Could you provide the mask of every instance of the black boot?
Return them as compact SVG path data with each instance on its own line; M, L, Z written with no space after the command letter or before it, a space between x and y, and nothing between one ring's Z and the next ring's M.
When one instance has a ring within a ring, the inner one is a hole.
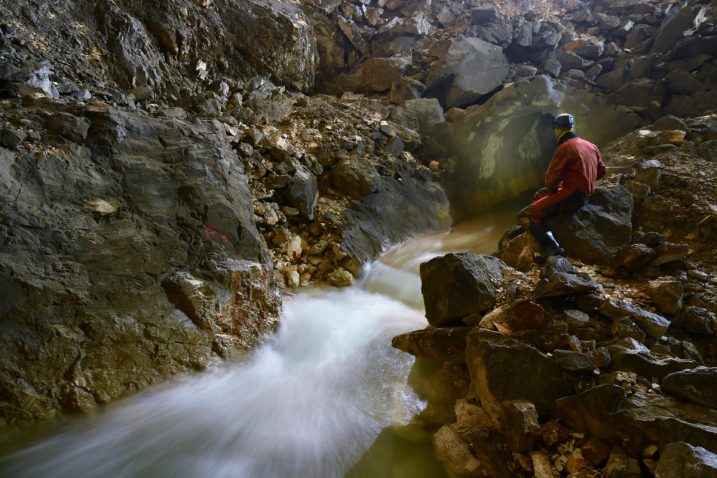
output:
M541 246L542 253L534 258L536 262L541 263L545 262L549 256L565 256L565 251L556 240L549 228L543 223L530 223L529 230Z

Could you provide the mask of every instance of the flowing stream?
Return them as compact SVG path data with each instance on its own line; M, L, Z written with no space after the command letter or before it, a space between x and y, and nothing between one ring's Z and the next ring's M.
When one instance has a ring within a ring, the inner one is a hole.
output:
M244 362L186 377L141 393L90 416L72 420L0 459L0 477L188 477L307 478L340 477L440 477L442 472L432 458L427 439L399 433L425 405L406 383L414 358L390 347L392 336L427 326L420 289L419 263L450 251L494 252L500 235L509 227L512 218L503 219L484 218L455 228L450 233L420 237L396 247L368 267L356 285L345 289L313 289L286 296L281 326L275 335Z

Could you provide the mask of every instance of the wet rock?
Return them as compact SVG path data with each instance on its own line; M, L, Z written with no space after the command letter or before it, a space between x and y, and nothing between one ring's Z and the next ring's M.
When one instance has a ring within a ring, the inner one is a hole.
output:
M661 383L662 389L667 393L694 403L717 409L717 368L713 367L698 367L693 369L676 372L665 376Z
M663 478L713 478L717 477L717 455L702 447L696 446L683 442L674 442L665 446L655 471L656 476Z
M354 279L353 275L349 272L342 268L338 268L329 274L327 277L328 282L332 285L339 287L345 287L350 285L353 283Z
M458 478L474 478L480 475L480 463L471 452L468 443L461 439L461 437L448 426L443 426L434 434L432 439L433 445L437 458L452 475Z
M498 285L502 282L501 261L493 257L471 253L451 253L428 261L420 265L421 289L426 309L426 317L431 325L437 326L459 320L472 314L488 311L495 305Z
M215 327L215 323L220 313L220 305L214 292L209 284L192 276L186 272L177 272L166 278L162 284L167 294L168 300L178 309L188 316L200 329L212 331Z
M465 363L466 337L471 327L429 327L428 328L395 336L392 340L393 347L423 359L428 359L454 363Z

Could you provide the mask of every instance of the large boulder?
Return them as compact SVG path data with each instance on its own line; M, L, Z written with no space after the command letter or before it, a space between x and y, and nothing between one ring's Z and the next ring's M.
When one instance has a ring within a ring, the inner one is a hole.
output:
M547 223L554 233L558 241L568 254L585 262L595 264L605 264L614 261L621 250L630 243L632 235L632 222L633 200L631 193L621 185L599 186L590 198L587 205L571 215L559 215L549 219Z
M473 314L479 314L490 310L495 305L499 286L502 281L501 267L503 263L498 258L472 253L451 253L420 264L420 274L422 283L421 290L423 295L427 318L430 324L435 326L458 321Z
M485 329L475 328L468 336L466 353L473 391L480 400L482 406L498 424L502 412L501 403L508 400L525 400L533 403L539 412L553 409L557 399L574 393L574 385L562 368L548 356L531 346L502 334Z
M425 81L430 95L436 96L440 99L444 108L459 107L467 106L476 102L482 97L501 86L508 73L508 65L507 60L501 48L478 38L469 37L461 39L452 44L442 58L432 66Z

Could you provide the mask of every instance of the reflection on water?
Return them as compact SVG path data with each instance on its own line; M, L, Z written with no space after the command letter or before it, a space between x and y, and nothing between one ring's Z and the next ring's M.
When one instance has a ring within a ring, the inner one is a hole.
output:
M367 269L356 286L341 290L307 290L286 298L281 326L277 334L245 363L188 377L132 397L92 417L79 418L48 437L0 459L0 476L24 477L293 477L310 478L347 477L441 477L441 467L433 461L428 434L405 425L425 404L405 385L414 358L389 347L393 335L425 327L418 271L420 263L445 252L465 250L491 253L510 220L499 223L486 219L457 227L451 232L414 239L392 249Z

